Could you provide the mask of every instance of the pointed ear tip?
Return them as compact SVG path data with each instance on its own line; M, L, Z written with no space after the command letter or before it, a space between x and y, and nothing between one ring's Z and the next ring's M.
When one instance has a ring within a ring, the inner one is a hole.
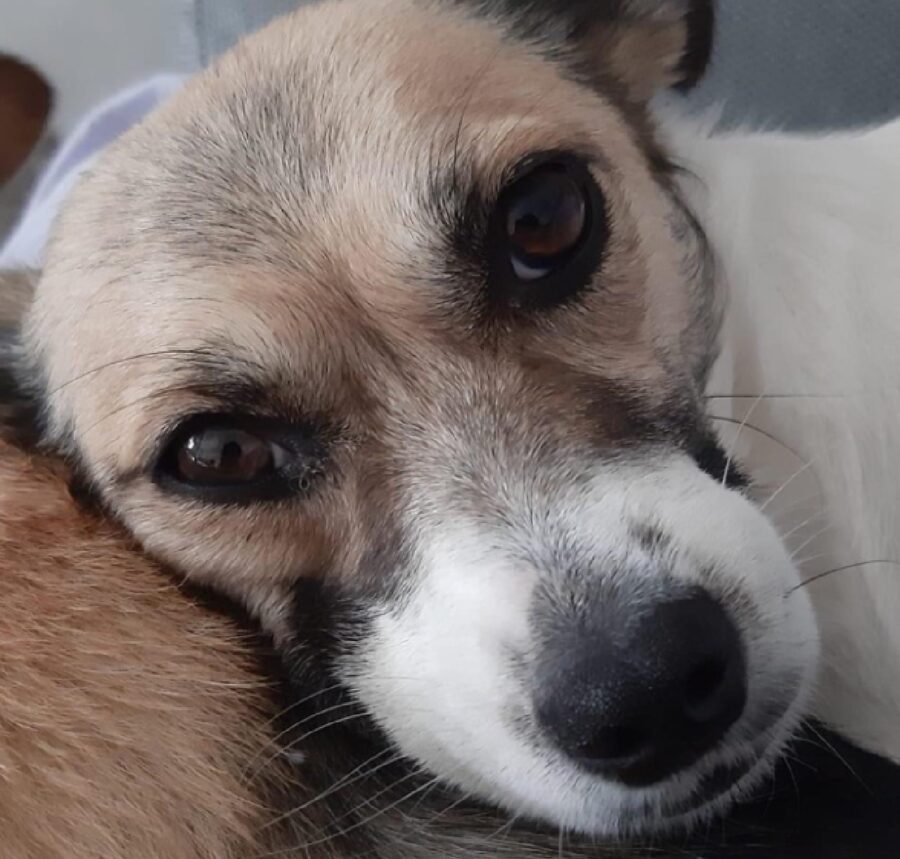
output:
M715 0L690 0L685 13L685 41L684 50L676 70L677 80L673 87L676 91L684 93L694 88L704 76L712 60L714 50L716 19Z

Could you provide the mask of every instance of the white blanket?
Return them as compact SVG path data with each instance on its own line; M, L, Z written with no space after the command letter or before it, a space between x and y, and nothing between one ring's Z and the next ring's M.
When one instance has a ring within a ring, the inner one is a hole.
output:
M131 87L99 105L82 120L61 147L39 180L19 221L0 251L0 269L41 268L45 248L55 218L60 206L82 173L105 147L149 113L182 84L183 78L176 75L159 75Z

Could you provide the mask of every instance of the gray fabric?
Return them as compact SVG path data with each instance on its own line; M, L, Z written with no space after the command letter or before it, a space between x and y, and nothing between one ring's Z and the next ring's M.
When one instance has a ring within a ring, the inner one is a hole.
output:
M242 36L259 28L272 19L312 0L193 0L194 20L198 49L198 55L201 67L206 65L219 54L231 46Z
M900 114L900 0L719 0L718 29L714 62L709 76L689 99L698 109L722 103L724 122L811 129L874 123ZM276 16L302 4L305 0L193 0L200 59L203 65L243 35Z
M726 124L744 123L800 129L813 129L875 123L900 115L900 0L719 0L718 30L711 73L690 98L700 108L721 102Z

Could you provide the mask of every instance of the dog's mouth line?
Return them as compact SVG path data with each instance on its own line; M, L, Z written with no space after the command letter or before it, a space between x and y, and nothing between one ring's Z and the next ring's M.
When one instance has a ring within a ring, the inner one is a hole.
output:
M700 783L683 798L666 804L655 816L665 824L677 824L686 816L701 814L708 809L713 809L741 792L744 784L755 779L758 768L769 768L773 764L767 755L755 760L749 756L736 763L727 765L721 763L700 779Z
M633 825L632 832L637 837L653 834L690 829L693 824L750 798L751 792L773 772L778 762L785 753L801 722L794 715L795 707L790 707L772 729L766 739L757 743L736 762L715 764L700 777L699 783L683 796L652 808L648 805L643 809L644 820Z

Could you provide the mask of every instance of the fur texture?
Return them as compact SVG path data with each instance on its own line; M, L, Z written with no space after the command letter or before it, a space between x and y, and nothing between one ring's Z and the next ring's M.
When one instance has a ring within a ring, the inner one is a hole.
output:
M453 787L535 820L593 834L642 834L703 821L760 784L802 716L816 668L817 636L805 592L786 601L798 574L770 522L741 490L705 414L702 391L715 354L720 313L709 254L655 133L646 101L652 90L677 83L694 16L688 3L558 4L533 28L534 6L374 0L309 7L253 36L110 149L73 195L60 221L26 326L26 368L43 409L45 441L75 463L82 477L146 550L195 583L210 585L242 604L275 640L299 697L338 687L321 701ZM535 704L542 662L553 629L591 629L598 607L614 600L635 617L694 588L706 590L738 629L746 669L747 706L722 740L681 770L637 788L585 769L560 750L540 726ZM602 199L607 238L583 288L568 301L532 306L526 292L499 293L487 267L489 222L502 189L542 153L577 160ZM276 423L305 454L292 490L280 498L233 503L178 489L161 474L183 429L211 414L235 415L248 427Z
M888 288L848 307L836 273L824 308L808 246L784 257L756 244L755 230L775 248L791 222L772 233L740 179L748 162L765 171L782 160L751 141L672 134L672 150L662 144L646 100L654 89L682 81L699 3L554 4L534 29L535 6L373 0L308 8L251 38L110 150L74 195L61 221L26 324L21 370L42 410L43 442L68 459L100 503L146 550L192 582L211 586L243 605L275 642L293 701L288 746L300 770L298 793L336 794L343 778L369 784L361 804L343 792L318 824L294 809L308 835L291 843L296 850L397 851L422 807L454 807L468 795L564 833L643 836L702 822L752 792L771 773L804 715L817 712L847 726L841 697L864 682L871 704L855 735L881 752L892 752L891 694L877 689L880 674L849 677L853 660L897 647L876 611L894 598L882 580L839 622L835 595L818 598L828 657L815 710L809 696L819 667L817 630L788 527L774 508L792 486L746 491L733 457L747 433L723 443L712 428L739 415L708 416L710 402L735 403L743 381L752 407L777 382L795 381L804 395L857 396L813 383L881 379L893 338ZM544 650L555 629L589 630L609 607L634 616L697 587L720 603L739 634L746 664L747 705L719 742L678 771L647 785L627 786L567 758L539 727L534 702ZM538 157L579 159L604 201L605 243L586 285L556 304L496 291L489 264L492 213L509 182ZM228 498L171 481L185 430L210 417L237 416L250 431L276 425L294 456L292 490L276 498ZM870 390L863 409L791 429L821 448L829 466L801 465L828 485L825 520L850 524L838 544L890 549L890 492L869 509L862 499L893 447L880 426L844 422L873 411ZM405 855L454 855L496 815L474 806L417 829ZM870 184L847 175L840 194L822 201L801 168L816 157L810 145L777 180L780 194L796 179L811 200L864 214ZM877 222L862 271L888 285L897 269ZM809 354L793 354L801 333L784 327L800 313L818 318ZM713 187L708 197L671 165L673 152ZM823 354L835 331L854 343L829 368ZM816 220L798 204L774 207L806 228ZM511 849L550 849L538 827ZM834 454L814 440L836 428L841 443ZM757 479L765 455L745 451ZM766 259L766 290L757 286L759 258ZM868 621L874 631L860 638L854 624ZM697 211L719 257L712 259ZM733 217L744 205L755 226Z
M228 620L188 599L165 572L137 553L132 543L95 513L88 513L74 501L64 464L22 448L22 402L7 375L0 397L0 722L0 853L3 859L91 859L123 857L138 859L239 859L260 850L285 776L277 754L255 779L247 778L255 761L273 754L273 680L264 678L253 642ZM30 295L31 277L0 277L0 335L9 343ZM0 360L0 372L8 372L9 360Z
M439 789L417 790L431 779L410 780L384 752L359 770L341 737L326 732L285 782L279 750L293 735L275 736L269 713L273 685L233 626L191 601L117 532L74 504L59 466L0 441L0 583L4 607L0 669L0 815L4 832L2 859L102 859L283 856L287 859L348 859L362 855L387 859L557 859L560 849L568 859L632 859L700 853L709 859L751 859L762 854L773 859L842 859L856 854L878 859L895 856L898 834L890 824L896 771L820 729L793 751L794 770L781 766L777 784L755 805L736 811L727 824L666 850L597 846L565 833L536 831ZM283 796L279 814L272 799Z
M262 793L242 778L254 755L265 748L267 707L264 687L247 648L230 625L193 605L153 565L139 559L116 533L79 513L55 470L3 444L0 448L0 639L0 812L3 832L0 855L9 859L50 859L54 857L143 857L147 859L244 856L265 816Z

